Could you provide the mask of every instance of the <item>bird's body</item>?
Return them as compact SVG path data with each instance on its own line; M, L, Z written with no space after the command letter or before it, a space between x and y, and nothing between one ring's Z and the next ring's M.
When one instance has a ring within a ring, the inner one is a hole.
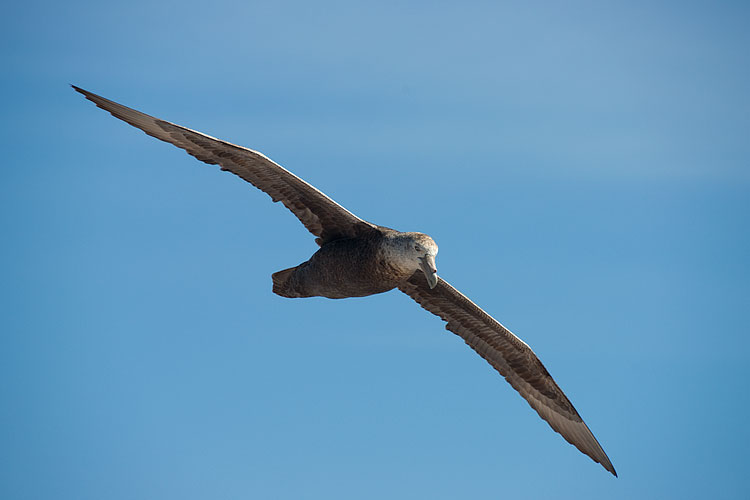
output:
M320 248L308 261L273 274L273 293L292 298L318 296L333 298L360 297L384 292L397 288L418 302L422 307L446 321L446 329L458 335L499 372L545 421L568 441L616 476L615 469L599 444L576 410L531 349L527 345L469 299L438 276L435 261L438 249L431 237L421 233L396 231L362 220L298 177L259 153L153 117L78 88L74 88L101 108L152 136L181 148L203 162L218 165L249 182L286 206L316 238Z
M366 296L391 290L406 282L418 268L409 266L407 242L411 240L409 233L403 233L384 227L375 227L363 230L363 234L356 237L339 239L324 243L318 251L307 261L293 268L287 269L273 274L273 292L281 296L295 298L318 296L335 299ZM404 245L399 245L398 241L403 241Z

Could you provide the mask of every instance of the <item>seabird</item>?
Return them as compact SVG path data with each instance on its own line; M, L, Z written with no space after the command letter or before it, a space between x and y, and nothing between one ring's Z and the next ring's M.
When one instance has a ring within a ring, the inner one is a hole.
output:
M337 299L372 295L397 288L446 322L446 329L458 335L505 378L510 384L551 427L582 452L617 477L614 467L598 442L569 400L528 345L438 275L435 260L439 248L430 236L416 232L401 232L362 220L314 187L260 153L142 113L77 87L72 87L99 107L151 136L179 147L202 162L218 165L248 182L288 208L316 238L319 248L307 262L272 274L273 292L284 297L306 297L319 296Z

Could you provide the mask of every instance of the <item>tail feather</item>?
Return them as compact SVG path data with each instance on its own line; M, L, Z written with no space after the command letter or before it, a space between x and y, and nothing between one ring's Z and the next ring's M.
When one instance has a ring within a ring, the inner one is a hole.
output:
M297 267L290 268L279 271L272 274L273 285L272 292L283 297L297 297L299 296L292 291L291 292L288 281L291 276Z

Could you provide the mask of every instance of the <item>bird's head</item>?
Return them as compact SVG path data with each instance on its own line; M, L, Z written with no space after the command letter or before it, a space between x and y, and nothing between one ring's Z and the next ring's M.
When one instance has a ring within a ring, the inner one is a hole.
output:
M399 245L399 252L402 265L412 272L419 270L423 272L431 289L438 284L438 279L435 259L438 252L438 246L431 237L425 234L413 232L411 233L402 233L397 237Z

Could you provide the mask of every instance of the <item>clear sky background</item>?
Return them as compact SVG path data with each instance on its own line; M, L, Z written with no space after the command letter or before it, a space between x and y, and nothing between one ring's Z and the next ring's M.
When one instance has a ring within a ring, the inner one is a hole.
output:
M746 2L299 2L73 2L11 2L0 17L2 112L0 338L0 497L5 499L472 498L748 498L750 249L750 9ZM425 231L439 243L438 272L530 344L585 419L621 474L617 480L554 433L495 371L433 317L398 291L358 300L285 299L272 295L270 273L305 261L317 246L290 212L241 180L197 161L98 110L69 87L71 83L159 117L262 151L366 220L399 229Z

